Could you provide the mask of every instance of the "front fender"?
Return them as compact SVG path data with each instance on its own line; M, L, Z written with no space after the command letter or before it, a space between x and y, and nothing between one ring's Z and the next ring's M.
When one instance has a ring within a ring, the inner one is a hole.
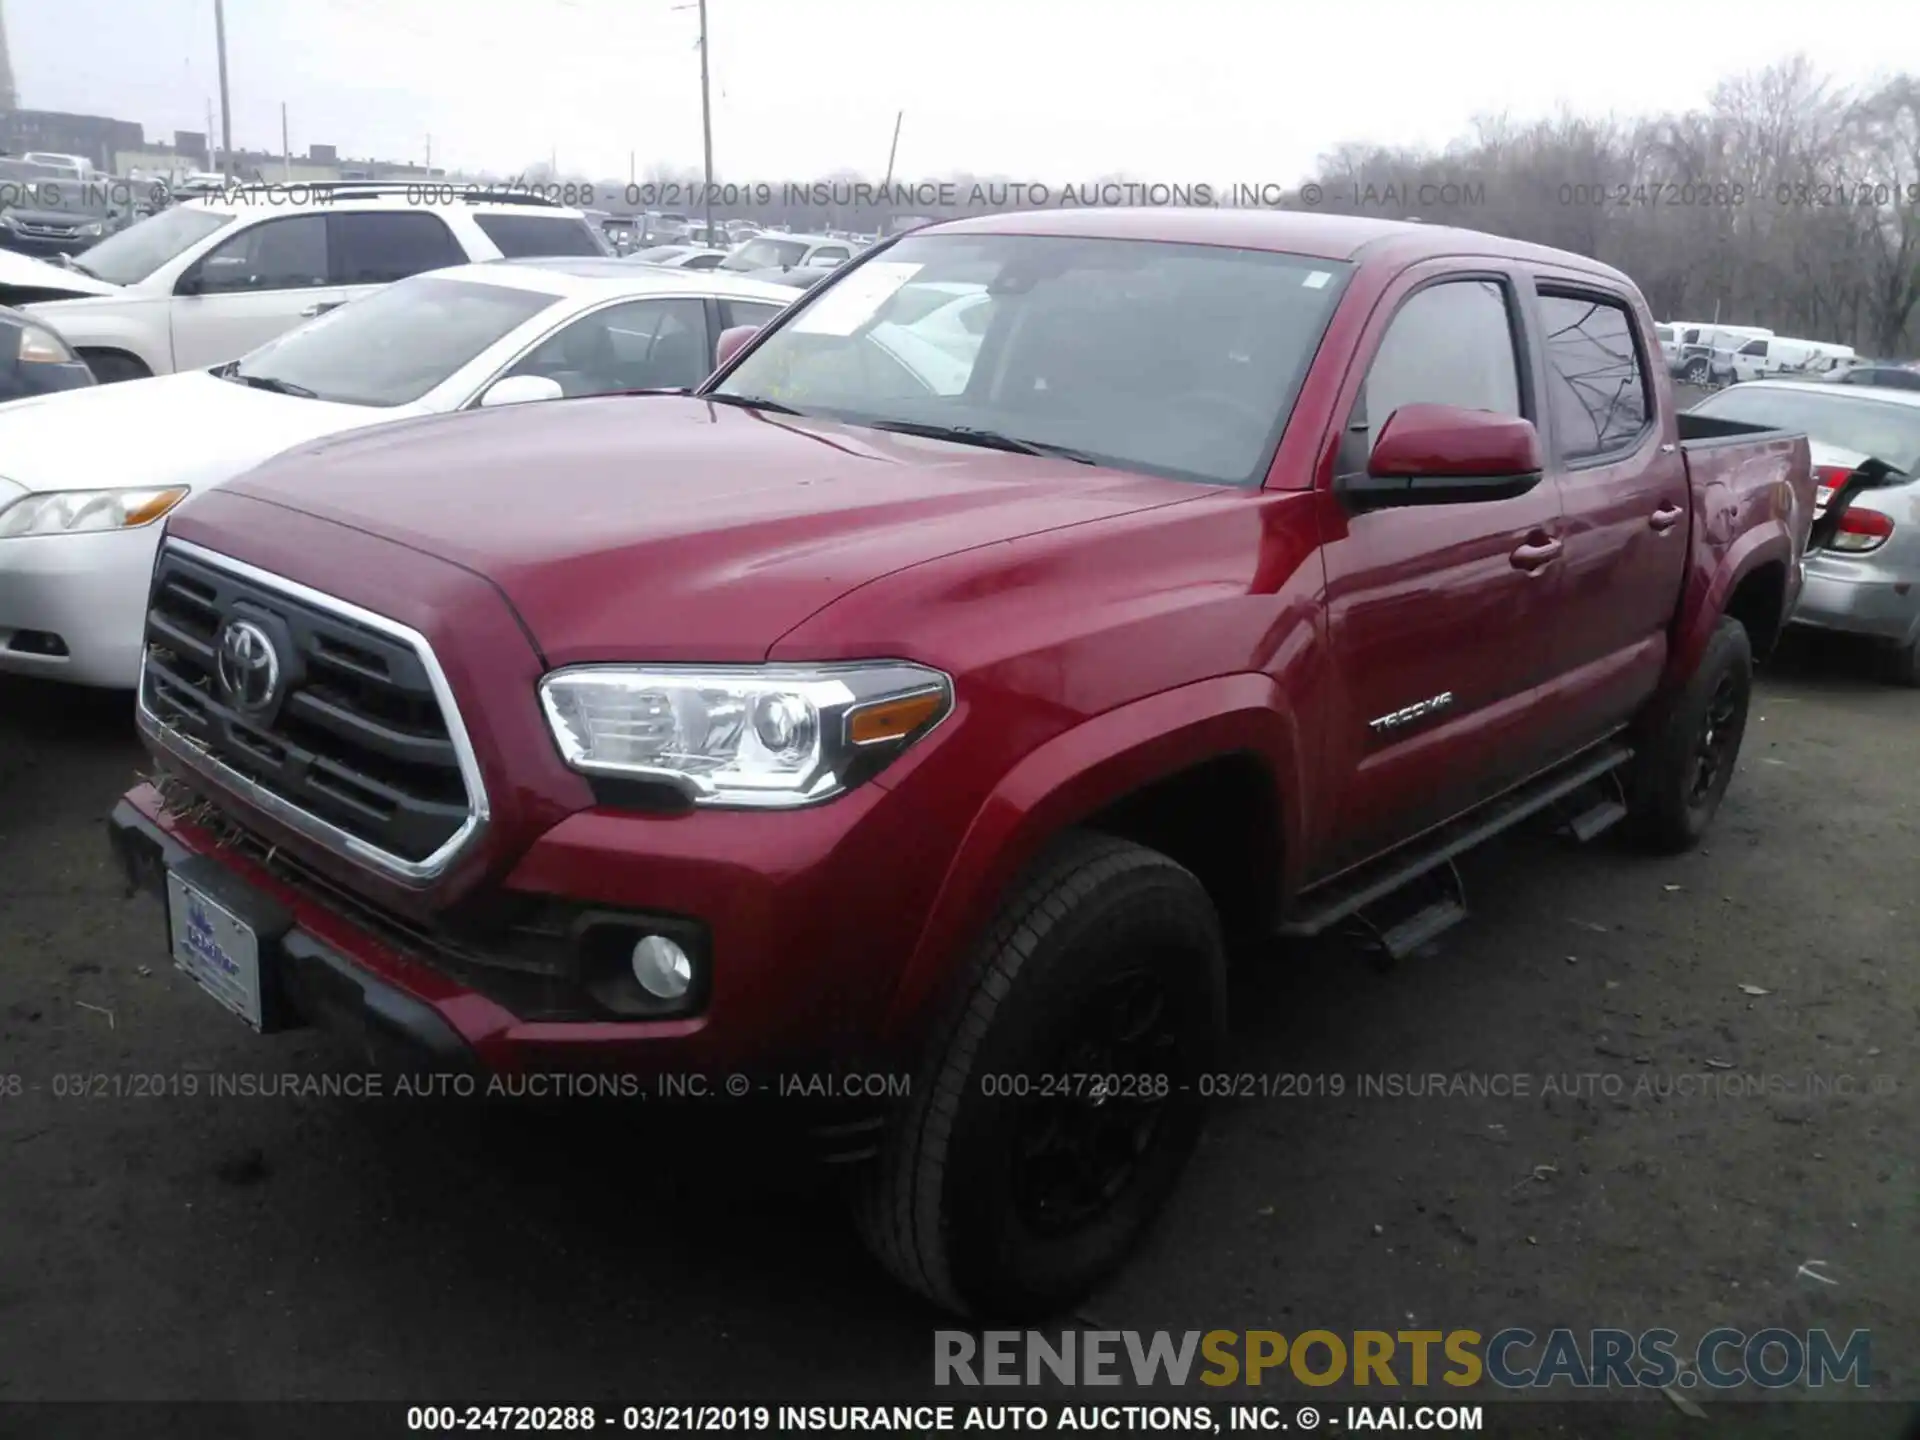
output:
M911 1038L948 990L948 981L1012 884L1051 839L1131 792L1209 760L1244 752L1261 759L1275 786L1283 856L1299 855L1303 822L1299 798L1307 793L1298 729L1270 675L1240 672L1165 691L1100 714L1051 739L1020 760L989 793L963 835L903 970L882 1028L888 1045Z

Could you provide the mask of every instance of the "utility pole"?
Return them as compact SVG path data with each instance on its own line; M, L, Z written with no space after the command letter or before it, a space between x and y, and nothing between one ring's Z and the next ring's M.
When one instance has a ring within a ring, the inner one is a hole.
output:
M206 168L210 172L218 168L216 164L216 133L214 123L214 110L212 98L208 97L206 101L207 120L206 139Z
M430 176L432 172L432 163L431 159L432 139L430 131L426 136L425 153L425 168Z
M896 123L893 133L883 190L890 186L895 164L899 137L905 110L900 110L896 116Z
M291 184L291 156L286 102L282 102L281 107L283 154L283 182Z
M709 79L709 53L706 0L699 0L701 72L705 185L705 243L713 245L712 208L714 178Z
M224 22L224 0L214 0L220 93L222 160L222 174L230 181L233 177L231 123L226 40Z

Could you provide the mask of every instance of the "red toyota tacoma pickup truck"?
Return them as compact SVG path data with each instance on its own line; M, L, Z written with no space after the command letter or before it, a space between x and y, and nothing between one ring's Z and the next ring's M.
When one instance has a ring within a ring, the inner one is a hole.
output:
M1804 436L1677 416L1645 303L1625 276L1582 257L1452 229L1305 214L1148 211L1031 213L938 224L879 247L751 337L728 334L723 365L697 393L584 399L405 423L307 445L175 511L155 570L138 722L159 770L115 808L111 833L134 881L165 896L173 957L216 998L263 1031L318 1020L466 1073L704 1078L751 1090L798 1075L840 1098L894 1092L831 1126L872 1249L902 1281L961 1314L1034 1315L1070 1302L1124 1256L1176 1184L1221 1071L1229 952L1359 923L1401 955L1464 914L1452 857L1508 825L1557 812L1583 838L1619 821L1655 846L1696 841L1729 784L1747 718L1752 672L1796 600L1815 499Z

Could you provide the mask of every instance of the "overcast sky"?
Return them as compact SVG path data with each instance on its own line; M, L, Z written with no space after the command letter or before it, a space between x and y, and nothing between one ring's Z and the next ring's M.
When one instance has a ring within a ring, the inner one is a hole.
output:
M1901 59L1891 37L1920 35L1914 0L1741 0L1737 5L1607 0L998 0L710 0L716 174L725 179L806 179L845 169L881 175L896 110L906 110L897 173L907 178L967 171L1053 185L1115 173L1164 182L1296 182L1321 152L1344 139L1439 146L1462 133L1476 114L1635 113L1699 105L1717 78L1802 53L1847 84L1871 81L1878 58ZM422 161L431 137L433 163L509 174L556 151L562 171L607 179L658 164L698 171L701 157L697 12L689 0L225 0L235 146L278 150L284 101L294 150L325 142L356 158ZM135 119L155 137L206 126L207 101L218 97L213 0L3 0L21 105Z

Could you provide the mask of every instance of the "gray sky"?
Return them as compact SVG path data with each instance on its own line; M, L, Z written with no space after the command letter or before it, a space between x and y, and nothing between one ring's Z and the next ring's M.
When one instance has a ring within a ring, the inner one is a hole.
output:
M1296 182L1320 152L1345 139L1439 146L1461 134L1475 114L1634 113L1699 105L1717 78L1802 53L1847 84L1871 81L1876 63L1899 63L1894 36L1920 37L1914 0L1743 0L1736 6L1626 0L1099 0L710 0L716 173L729 179L807 179L845 168L880 176L896 109L906 109L897 173L906 178L968 171L1057 186L1116 172L1162 182ZM226 0L235 145L278 150L281 101L288 105L293 149L329 142L354 158L421 161L431 134L434 163L508 173L557 151L562 170L608 180L659 163L698 171L701 149L696 12L678 0ZM205 127L207 99L218 96L212 0L3 0L22 105L136 119L155 137Z

